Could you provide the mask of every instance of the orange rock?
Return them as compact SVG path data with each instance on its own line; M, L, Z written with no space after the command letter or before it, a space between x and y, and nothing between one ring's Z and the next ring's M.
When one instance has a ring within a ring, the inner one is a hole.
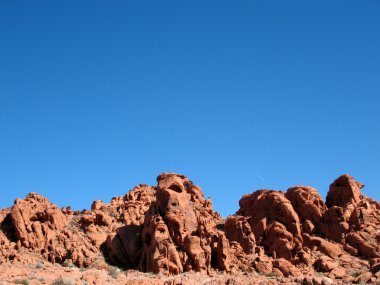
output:
M318 258L314 264L314 265L319 271L328 272L332 271L334 269L339 267L339 265L338 263L327 256L322 256Z
M329 276L335 279L342 279L347 273L347 272L344 268L336 267L338 268L334 268L330 273Z
M227 218L224 224L224 230L227 237L229 241L235 241L239 243L243 249L246 254L251 254L255 252L255 247L256 243L255 241L255 237L248 222L248 218L241 216L235 215Z
M24 200L18 198L11 209L0 210L0 264L22 263L29 264L39 258L59 263L98 268L94 274L83 274L82 280L92 284L97 280L110 281L101 271L110 262L128 269L139 269L145 272L163 273L159 276L180 274L181 278L170 277L172 281L157 279L158 284L181 284L186 279L182 273L191 271L199 273L198 284L206 274L215 276L216 269L225 275L223 282L246 282L275 284L280 280L282 284L302 282L313 284L326 284L334 282L327 278L315 278L315 270L326 272L332 279L341 279L342 283L371 282L380 276L380 203L359 193L364 185L345 174L331 183L326 205L315 189L307 186L297 186L289 188L286 193L280 191L260 190L242 197L238 213L223 220L213 209L211 199L205 199L201 189L185 176L173 173L162 173L157 179L157 186L139 185L123 196L115 197L108 204L96 199L89 210L74 211L69 207L59 208L40 195L31 192ZM249 272L254 269L262 273L283 278L275 280L269 278L259 281L255 279L227 279L242 271ZM75 272L70 267L66 271ZM356 281L354 275L359 274Z
M363 273L356 277L355 282L356 283L364 284L368 282L368 280L369 282L372 276L371 272L366 272L364 273Z
M285 195L286 198L291 202L293 207L297 213L299 217L301 222L310 221L314 225L318 225L321 221L323 215L327 208L324 202L321 197L318 193L316 189L308 186L296 186L288 189Z
M288 260L281 258L273 261L273 266L281 271L285 277L290 276L299 277L303 276L302 272L290 262Z
M302 243L301 230L299 218L290 201L285 197L284 193L278 191L264 190L260 190L251 194L245 195L240 201L240 208L237 214L247 217L259 245L264 245L269 254L274 254L278 257L282 257L289 259L294 258L294 253L300 249Z
M364 186L362 183L355 181L353 177L348 175L349 174L344 174L336 179L331 185L326 199L326 203L327 207L338 206L343 207L349 203L355 204L359 203L362 199L361 190Z
M195 185L184 176L172 173L163 173L157 179L158 183L156 193L156 200L150 209L146 216L142 236L144 246L142 260L139 265L143 270L157 272L162 272L166 274L177 274L183 271L184 269L205 272L209 272L212 264L224 270L230 271L231 258L229 251L229 243L224 234L219 231L216 226L219 216L213 213L210 200L204 200L203 195L199 187Z

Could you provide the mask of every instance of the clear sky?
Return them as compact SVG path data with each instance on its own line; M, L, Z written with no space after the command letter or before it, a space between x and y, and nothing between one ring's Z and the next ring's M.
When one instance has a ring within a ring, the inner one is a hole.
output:
M122 195L140 183L155 185L159 172L171 171L185 174L203 189L205 195L212 197L214 208L225 216L235 212L242 195L261 188L284 190L296 184L314 185L325 198L329 184L340 174L349 173L365 184L364 193L380 201L380 1L90 1L1 1L0 8L0 207L12 206L15 197L23 197L30 191L38 192L60 206L71 205L76 209L89 208L93 200L98 199L108 202L112 196Z

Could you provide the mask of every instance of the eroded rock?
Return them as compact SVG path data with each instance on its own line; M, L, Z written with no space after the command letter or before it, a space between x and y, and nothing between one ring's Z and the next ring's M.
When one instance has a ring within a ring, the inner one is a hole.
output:
M138 269L145 272L161 273L165 275L176 275L191 271L212 275L217 270L229 273L257 271L264 275L279 278L297 278L305 283L315 282L315 271L320 271L331 278L345 283L362 282L373 282L380 278L380 203L365 196L359 190L364 186L348 175L341 176L332 183L325 203L314 188L307 186L297 186L289 188L286 193L273 190L260 190L242 197L238 212L224 220L213 209L211 199L205 199L201 189L185 176L173 173L163 173L157 177L157 186L139 185L123 196L115 197L108 204L98 200L94 201L90 210L74 211L69 207L60 208L36 193L31 193L24 199L17 199L12 208L0 210L0 262L30 262L39 256L52 262L66 263L105 269L108 261L127 269ZM324 276L321 284L329 279Z

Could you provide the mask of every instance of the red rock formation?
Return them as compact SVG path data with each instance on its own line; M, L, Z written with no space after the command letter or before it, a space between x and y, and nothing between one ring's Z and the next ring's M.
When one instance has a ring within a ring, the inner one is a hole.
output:
M10 216L18 246L24 246L23 247L39 251L43 257L53 262L62 262L67 259L70 259L79 266L88 265L92 263L94 254L97 250L91 244L88 240L84 238L84 234L76 229L73 225L75 218L71 213L66 215L55 205L51 203L45 198L35 193L30 193L25 200L16 199L15 203L10 212Z
M216 227L216 222L221 220L220 216L213 212L211 201L204 199L202 191L184 176L172 173L163 173L157 179L158 183L156 193L156 200L147 213L142 237L144 245L143 256L140 266L143 270L173 274L185 271L193 270L203 272L209 272L212 264L227 271L230 269L230 257L228 251L229 243L222 232L218 231ZM164 267L158 265L163 263L168 265Z
M294 209L298 215L301 223L303 231L310 234L314 231L315 227L319 225L322 219L323 215L327 209L325 204L321 197L318 193L316 189L306 186L297 186L288 189L285 196L291 203Z
M324 214L319 228L321 233L330 239L341 243L347 251L354 255L364 256L368 258L375 257L380 257L380 248L378 240L378 229L380 225L380 204L372 199L368 198L361 194L360 189L365 186L362 183L355 181L353 177L346 174L336 179L331 185L327 196L326 203L330 208Z
M246 254L251 254L255 253L256 241L250 225L247 218L242 216L235 215L229 217L225 220L224 229L226 236L230 242L234 241L239 243L242 248Z
M213 210L211 200L204 197L201 189L184 176L172 173L163 173L157 179L157 187L139 185L124 196L114 197L108 205L98 200L92 204L91 210L73 211L69 207L60 209L39 194L31 193L23 200L17 199L11 209L0 210L0 262L30 262L38 257L54 262L71 262L79 266L102 268L107 266L106 260L126 268L138 269L142 271L175 275L190 271L214 274L215 269L228 272L254 271L283 278L293 276L299 278L320 271L328 277L347 283L380 281L380 203L361 194L360 190L364 185L347 175L341 176L331 184L325 204L315 189L307 186L296 186L288 189L286 193L272 190L260 190L242 197L238 213L224 220ZM301 282L316 281L308 277ZM86 281L92 274L86 274Z
M363 197L361 194L361 188L365 187L362 183L355 181L353 177L348 175L349 174L344 174L336 179L330 186L328 194L326 198L326 204L329 208L333 206L337 206L342 207L349 203L356 204L361 201Z
M151 205L155 200L155 188L153 187L141 184L130 191L122 198L114 199L120 201L117 203L112 203L101 207L93 205L93 207L100 208L93 211L100 213L105 211L109 213L114 213L116 208L118 214L118 224L113 227L116 229L107 232L105 243L107 249L106 253L111 260L116 264L120 264L128 268L136 268L140 261L142 254L142 242L141 238L146 214Z
M283 192L267 190L260 190L251 194L245 195L240 201L240 209L237 214L247 217L256 238L257 243L264 246L269 254L271 254L274 258L281 257L288 259L292 259L297 251L301 248L302 242L300 220L291 203L285 196Z

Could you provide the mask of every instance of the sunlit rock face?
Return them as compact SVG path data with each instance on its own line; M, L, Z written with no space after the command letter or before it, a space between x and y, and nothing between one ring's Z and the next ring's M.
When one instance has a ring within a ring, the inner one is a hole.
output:
M353 177L347 174L344 174L336 179L330 186L328 194L326 198L326 205L330 208L334 206L343 207L349 204L357 204L363 199L363 195L361 193L361 188L365 187L361 182L355 181Z
M238 271L250 272L257 271L265 275L274 275L282 277L314 275L317 270L332 278L347 283L371 282L380 278L380 203L361 194L363 184L346 174L339 177L331 184L325 203L317 190L309 186L300 185L289 188L286 192L264 189L243 196L240 200L240 210L223 220L213 209L211 199L205 199L202 190L185 176L174 173L163 173L158 176L156 186L138 185L124 196L114 197L108 204L98 200L93 203L90 210L74 211L69 207L60 208L47 199L33 192L24 199L16 199L12 208L0 210L0 262L30 262L39 258L55 263L72 263L80 267L90 267L105 268L110 263L126 269L136 269L146 272L161 273L169 276L191 271L212 274L216 270L232 273Z
M300 220L291 203L285 196L284 192L269 190L260 190L251 194L245 195L240 201L240 209L237 214L247 217L256 239L258 245L262 245L267 251L275 257L281 257L291 260L294 256L296 251L302 249L302 241Z
M144 246L144 257L142 261L141 266L147 270L153 268L155 272L160 272L172 274L179 272L192 270L203 272L209 272L212 266L229 270L230 265L228 249L229 245L228 240L223 243L224 233L216 229L216 225L221 219L218 214L213 212L211 201L209 199L205 200L202 191L183 175L179 175L174 173L163 173L157 179L156 201L147 214L146 222L144 226L143 236ZM163 260L171 265L169 269L157 265L151 266L152 262L156 264L159 260ZM157 235L157 229L161 232L164 238L158 241L151 238ZM169 260L163 253L171 251ZM156 252L155 256L152 252Z

